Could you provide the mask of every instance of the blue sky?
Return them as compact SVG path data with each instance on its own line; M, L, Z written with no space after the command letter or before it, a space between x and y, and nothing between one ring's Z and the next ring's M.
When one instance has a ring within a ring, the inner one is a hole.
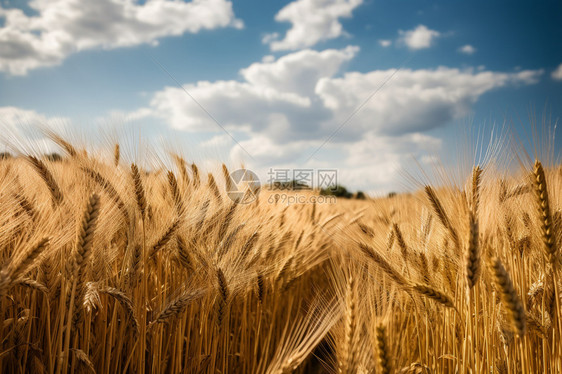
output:
M423 166L437 155L448 160L456 158L459 135L469 125L472 132L489 133L494 124L499 128L506 120L521 137L531 133L529 115L542 122L543 111L555 122L562 116L562 3L554 1L533 5L529 2L456 2L344 0L244 1L208 0L190 1L75 0L0 1L0 123L17 131L22 125L49 124L65 127L67 132L110 132L128 134L141 132L143 137L183 150L187 158L208 164L223 160L233 167L242 162L264 177L269 168L337 168L339 181L353 189L382 192L400 188L401 170L409 166L414 156ZM561 142L559 136L554 149L559 155Z

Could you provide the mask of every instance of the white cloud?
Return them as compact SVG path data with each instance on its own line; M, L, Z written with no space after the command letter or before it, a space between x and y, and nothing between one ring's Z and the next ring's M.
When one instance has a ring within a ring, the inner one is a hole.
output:
M346 145L348 156L339 171L339 178L348 181L347 183L360 189L366 190L370 193L386 193L393 189L397 189L400 184L400 173L406 165L411 164L413 159L421 160L429 154L433 155L438 153L442 145L442 141L435 137L417 133L411 133L393 137L367 133L364 138L356 142Z
M7 9L0 6L0 17L6 18L4 24L0 29L0 70L15 75L23 75L35 68L59 64L69 55L79 51L96 48L110 49L133 46L145 43L156 44L160 38L168 36L177 36L187 33L196 33L202 30L229 26L237 28L243 27L243 22L235 18L230 0L194 0L190 2L163 0L148 0L142 5L133 0L33 0L28 5L38 14L30 17L18 9Z
M562 64L560 64L551 74L552 79L559 81L562 81Z
M263 40L263 42L270 45L271 50L275 51L286 50L295 50L310 47L319 42L339 37L345 33L342 25L338 19L351 17L353 10L364 2L361 0L296 0L283 7L275 16L276 22L289 22L293 25L287 32L284 38L279 41L279 35L275 33L267 35Z
M413 30L404 31L399 29L399 34L400 35L399 41L405 44L409 48L413 50L423 49L431 47L435 39L441 36L441 33L435 30L431 30L424 25L419 25Z
M270 63L275 61L275 56L271 55L266 55L262 57L262 62L265 63Z
M270 167L339 167L342 180L352 188L383 190L394 187L398 179L398 170L409 162L411 155L421 158L440 148L440 140L423 132L447 124L470 113L472 106L484 94L500 87L535 84L543 71L528 70L511 73L441 67L436 69L401 70L373 97L355 115L313 159L305 163L306 159L393 73L394 69L370 71L365 73L351 72L339 76L342 66L354 57L359 50L355 46L339 50L332 49L321 51L303 50L275 59L269 58L239 71L243 81L204 81L186 85L187 89L196 100L238 139L243 148L251 154L254 160L246 160L249 167L263 173ZM153 94L149 107L143 109L143 115L149 113L175 128L193 131L214 132L217 138L208 144L218 147L231 147L231 156L236 159L244 158L245 152L222 134L221 130L207 114L180 89L168 87Z
M212 137L212 138L202 142L200 144L201 147L214 149L215 148L222 148L227 147L232 145L232 139L227 135L223 133L224 134L217 135Z
M35 112L37 111L10 106L0 107L0 126L3 128L20 128L29 127L46 126L52 128L57 128L61 129L69 124L69 119L65 117L51 117Z
M283 56L276 61L270 59L261 63L255 63L246 68L241 70L241 74L247 82L257 87L272 88L281 92L292 92L297 94L310 96L314 91L316 84L320 78L333 76L340 68L342 64L352 59L359 52L359 47L353 46L349 46L341 50L330 49L319 52L311 50L304 50Z
M273 33L269 33L265 34L262 38L262 43L265 44L269 44L279 39L279 33L275 32Z
M459 52L464 54L471 55L475 53L476 52L476 48L471 45L468 44L463 46L458 49Z
M262 130L275 124L270 122L272 113L304 113L311 104L310 99L293 93L280 92L271 88L255 86L245 82L229 81L218 81L214 82L200 81L195 84L185 85L185 89L196 99L197 103L188 96L182 89L174 87L168 87L154 94L150 104L153 114L166 120L173 128L192 131L198 131L221 130L200 106L213 115L220 124L229 128Z
M382 39L378 41L379 43L382 47L389 47L392 43L392 41L390 40L384 40Z
M308 151L310 146L317 143L304 140L296 140L289 142L280 144L270 137L264 134L255 134L249 139L240 141L240 144L244 149L249 151L254 159L252 167L263 168L267 168L272 166L281 164L288 165ZM247 158L245 152L239 147L233 147L231 153L231 157L235 160Z
M505 73L485 71L475 73L472 69L464 70L441 67L437 69L424 69L416 70L404 69L397 73L391 81L363 106L354 118L354 128L358 135L368 130L389 134L401 134L426 130L444 125L454 119L467 115L471 107L481 95L495 88L516 84L535 84L543 71L523 71L515 73ZM342 121L384 82L395 70L379 70L366 73L349 72L341 78L321 78L317 84L316 93L323 101L325 107L331 109L337 121Z
M279 141L295 136L306 138L317 136L323 121L329 119L330 114L314 93L317 82L324 77L331 77L339 71L344 63L352 59L358 51L358 47L350 46L341 50L332 49L321 51L305 50L293 53L272 61L255 63L240 71L243 81L201 81L194 84L185 85L186 90L196 99L196 104L182 89L175 87L167 87L153 95L149 110L157 117L163 119L174 128L192 131L222 131L197 103L201 104L223 126L240 131L262 132Z

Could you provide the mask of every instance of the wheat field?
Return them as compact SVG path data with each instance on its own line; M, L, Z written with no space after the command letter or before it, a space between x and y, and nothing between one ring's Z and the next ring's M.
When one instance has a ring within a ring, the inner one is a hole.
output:
M50 136L66 152L62 160L54 161L29 153L0 160L0 321L0 372L11 373L361 373L562 373L562 326L560 256L562 229L562 166L534 160L514 174L499 174L489 165L474 165L461 186L423 185L414 193L363 201L339 199L336 204L271 204L267 189L251 204L236 204L224 193L229 169L224 165L212 174L176 155L174 167L147 168L149 155L127 163L116 144L102 156L79 149L55 134Z

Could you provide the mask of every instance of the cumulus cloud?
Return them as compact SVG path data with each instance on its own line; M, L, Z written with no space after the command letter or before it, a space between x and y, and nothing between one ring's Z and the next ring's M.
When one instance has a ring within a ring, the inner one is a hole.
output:
M255 63L246 68L241 70L241 74L247 82L257 87L261 87L265 88L269 87L282 92L291 92L308 96L313 95L316 84L320 78L332 76L339 71L342 64L352 59L359 51L359 47L353 46L349 46L341 50L330 49L319 52L311 50L304 50L281 57L277 61L273 60L267 60L261 63Z
M182 89L175 87L168 87L154 94L150 104L153 114L166 120L173 128L191 131L208 131L213 129L220 130L206 112L212 113L214 118L223 126L240 130L252 129L257 131L269 128L273 131L283 122L278 116L271 116L276 113L285 116L289 113L293 116L306 115L307 110L311 105L310 98L300 96L294 93L280 92L272 88L255 86L246 82L230 81L201 81L193 84L183 86L197 102L191 99ZM203 111L199 105L206 109Z
M382 47L389 47L392 43L392 41L390 40L384 40L382 39L378 41L379 43Z
M189 2L166 0L148 0L141 4L134 0L32 0L28 6L38 14L29 16L19 9L4 8L0 5L0 18L4 18L4 24L0 29L0 70L15 75L24 75L30 70L40 67L58 64L71 54L79 51L96 48L110 49L133 46L146 43L156 44L159 38L170 36L177 36L187 33L196 33L202 30L223 27L243 28L243 22L235 18L230 0L194 0Z
M526 70L515 73L506 73L486 71L476 72L471 69L462 70L453 68L440 67L436 69L423 69L417 70L403 69L358 112L354 121L354 128L358 134L372 130L387 134L402 134L410 132L422 131L441 126L456 118L462 117L469 113L471 107L481 95L495 88L516 84L535 84L543 71ZM349 72L341 78L321 78L316 87L316 94L324 101L324 106L332 111L335 118L342 121L384 82L395 70L379 70L366 73Z
M11 106L0 107L0 125L4 128L20 128L29 127L46 126L52 128L62 128L70 123L69 119L65 117L50 117L35 111Z
M390 189L399 187L400 181L399 175L404 166L410 164L414 158L420 160L423 164L428 155L434 155L442 147L442 141L436 137L418 133L410 133L392 137L371 133L366 134L363 139L345 146L348 155L339 170L340 179L348 180L359 189L367 189L369 193L387 193Z
M476 48L471 45L468 44L463 46L458 49L459 52L467 55L471 55L475 53L476 52Z
M251 138L241 141L240 144L243 148L237 147L232 147L231 156L233 160L243 160L246 156L244 150L248 150L254 159L251 167L267 169L273 165L292 165L298 159L303 157L309 150L312 146L321 144L317 141L294 139L289 142L280 143L265 134L260 133L252 136Z
M245 150L252 155L253 160L247 160L249 166L262 172L271 166L298 167L337 167L349 187L367 189L373 187L381 192L396 182L397 172L413 155L421 159L430 151L438 150L440 140L423 132L445 125L470 113L472 106L486 93L502 87L535 84L543 72L539 70L525 70L512 73L442 67L431 69L401 69L375 96L365 102L395 70L394 69L341 73L344 65L358 53L358 48L351 46L340 50L330 49L322 51L305 50L292 53L276 59L269 57L240 70L241 81L202 81L184 86L196 100L238 139L243 149L230 140L231 156L237 159L244 158ZM192 131L214 132L216 136L221 136L221 130L208 115L179 88L167 87L153 94L150 105L141 112L162 119L172 127ZM311 161L307 158L361 105L360 110L323 148ZM320 162L327 157L331 157L330 165ZM228 146L222 141L220 147Z
M279 39L279 33L275 32L273 33L269 33L265 34L262 38L262 43L265 44L269 44Z
M322 51L304 50L287 55L273 61L269 58L264 62L255 63L240 71L243 81L203 81L183 86L198 102L194 102L182 89L175 87L167 87L153 95L150 105L153 115L163 119L174 128L192 131L203 131L211 129L221 130L198 105L203 106L222 125L232 129L265 133L273 139L280 141L295 136L306 138L317 136L325 120L329 119L330 113L322 104L314 93L317 82L324 77L330 77L336 74L344 63L352 59L358 51L357 47L350 46L341 50L330 49Z
M283 39L279 40L279 35L276 33L266 35L262 41L266 44L270 44L270 48L274 51L287 50L295 50L310 47L319 42L339 37L345 33L339 18L350 18L353 10L364 2L361 0L296 0L283 7L275 16L276 22L289 22L293 25L287 32Z
M431 47L433 44L435 39L441 36L441 33L435 30L431 30L424 25L418 25L415 29L406 31L400 30L399 31L400 36L399 41L405 44L409 48L413 50L423 49Z
M560 64L551 74L551 78L558 81L562 81L562 64Z

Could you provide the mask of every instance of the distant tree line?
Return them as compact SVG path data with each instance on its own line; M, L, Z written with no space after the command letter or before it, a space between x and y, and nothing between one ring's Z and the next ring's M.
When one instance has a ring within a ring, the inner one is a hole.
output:
M354 193L350 192L347 188L341 185L337 185L332 187L324 188L320 189L320 195L330 196L334 196L342 198L350 199L354 198L355 199L363 200L367 199L366 194L362 191L358 191Z
M49 161L55 162L58 162L63 160L63 156L55 152L51 153L45 154L41 156ZM8 152L0 152L0 160L5 160L13 158L12 154Z
M354 193L350 192L347 188L341 185L338 185L319 189L319 194L325 196L334 196L342 198L351 199L358 199L363 200L367 199L367 195L362 191L358 191ZM276 181L270 184L270 188L273 190L297 191L300 190L313 190L310 186L305 183L301 181L293 180L288 181Z

